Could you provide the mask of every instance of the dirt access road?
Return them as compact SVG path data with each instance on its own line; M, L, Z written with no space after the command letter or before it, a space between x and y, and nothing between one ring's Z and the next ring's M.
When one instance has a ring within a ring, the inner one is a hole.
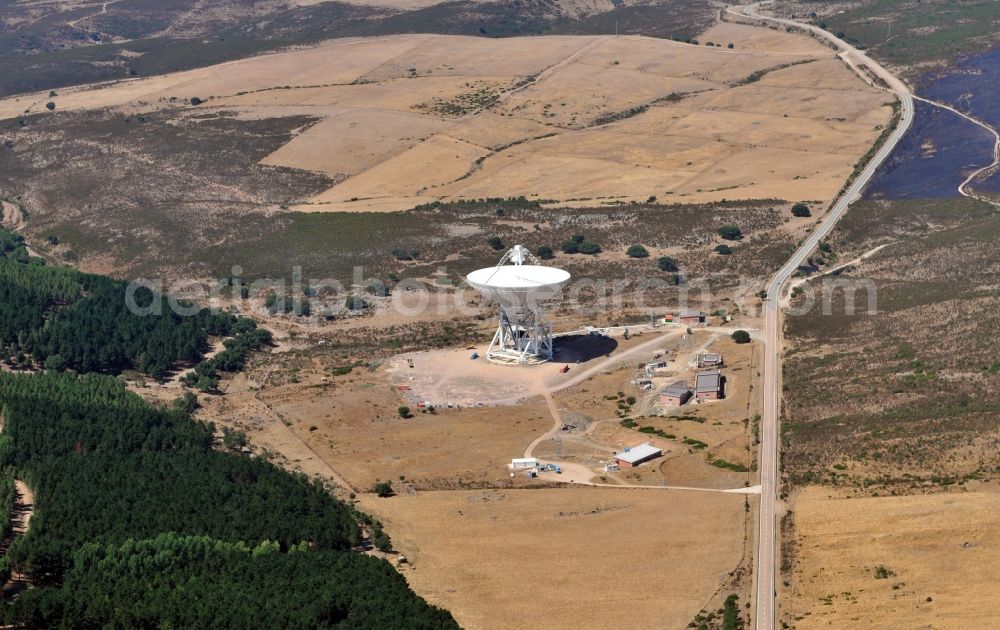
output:
M899 99L902 107L901 120L890 136L848 188L837 200L814 231L776 274L767 287L764 334L765 340L760 457L760 477L761 493L755 574L755 627L759 630L775 628L775 593L777 534L776 512L778 481L779 404L781 387L779 357L781 350L781 293L790 277L840 220L851 203L859 198L880 165L887 159L910 126L914 117L914 101L909 88L899 79L859 50L819 27L790 20L758 15L758 10L770 1L726 9L729 14L762 22L803 29L835 46L841 57L853 68L863 64L883 80Z
M551 438L560 431L562 424L562 418L552 398L552 394L581 383L611 366L621 363L625 359L630 356L646 352L667 340L682 334L685 329L677 328L657 335L652 339L635 346L620 354L610 356L575 374L570 378L550 386L546 385L542 394L545 399L554 422L553 426L549 431L533 440L525 450L524 457L530 458L535 448L542 442Z

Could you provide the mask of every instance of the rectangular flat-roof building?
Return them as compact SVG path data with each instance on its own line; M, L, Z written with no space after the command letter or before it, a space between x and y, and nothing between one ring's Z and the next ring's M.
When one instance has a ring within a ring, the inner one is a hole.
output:
M626 448L624 451L615 455L615 462L622 468L629 468L637 466L645 462L656 458L662 456L662 450L646 442L630 448Z
M663 318L663 321L668 324L673 323L686 324L688 325L702 323L705 321L705 313L695 309L684 309L679 311L666 313Z
M710 370L697 373L695 387L695 395L698 400L716 400L724 397L723 384L723 379L720 370Z
M675 321L684 324L697 324L705 321L705 313L699 310L693 309L684 309L675 315Z
M656 360L646 364L644 369L647 376L652 376L657 372L663 370L667 368L667 362L664 360Z
M723 358L721 354L715 353L700 353L697 360L699 368L714 368L721 367L723 364Z
M682 381L678 381L665 388L660 395L659 401L661 405L668 406L681 406L688 402L692 395L692 392L687 382Z

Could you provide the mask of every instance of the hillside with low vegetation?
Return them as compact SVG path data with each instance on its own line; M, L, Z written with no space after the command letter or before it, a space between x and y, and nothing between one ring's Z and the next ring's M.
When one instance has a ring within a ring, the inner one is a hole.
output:
M731 216L731 204L808 202L817 212L832 198L891 118L892 99L867 85L821 44L795 34L724 23L705 33L713 39L699 42L634 37L556 36L499 39L422 35L341 41L194 70L85 89L46 91L0 99L0 136L10 167L0 170L0 194L29 217L26 228L44 254L95 271L126 276L228 276L236 263L251 277L284 277L294 263L318 277L345 278L355 263L385 274L409 275L402 267L430 268L428 235L443 257L469 251L469 243L494 234L534 240L533 230L562 233L546 245L556 249L574 224L591 223L603 231L630 228L653 214L663 207L708 209L695 229L715 231L719 214L748 232L757 215ZM499 214L481 237L478 226L453 226L439 209L464 205L505 212L510 198L537 209L524 225ZM662 227L677 239L698 240L686 215ZM397 265L393 250L420 251L418 264ZM783 238L761 232L763 248L784 249ZM790 226L798 232L809 224L802 215ZM740 256L740 249L727 242L725 252ZM51 160L53 154L76 156L74 160Z
M858 266L846 269L836 278L847 288L852 280L861 280L874 290L833 289L831 314L817 307L807 315L787 318L790 347L786 362L785 471L792 486L808 483L828 484L867 494L938 490L970 481L996 479L1000 437L995 421L1000 411L998 319L992 305L996 299L994 247L1000 224L990 205L972 199L855 203L831 242L833 249L858 253L884 242L887 246ZM845 314L847 300L854 300L855 314ZM875 311L868 313L870 298Z
M863 48L881 62L898 69L908 79L916 79L932 70L942 69L961 56L986 50L1000 42L997 34L1000 27L1000 5L994 2L939 0L863 0L846 3L839 0L782 1L767 7L778 14L812 22L843 38L850 43Z

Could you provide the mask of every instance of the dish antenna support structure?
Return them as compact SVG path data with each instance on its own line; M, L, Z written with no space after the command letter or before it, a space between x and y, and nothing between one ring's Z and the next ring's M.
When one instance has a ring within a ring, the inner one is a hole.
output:
M492 362L511 364L533 364L553 359L553 341L551 324L544 316L540 303L560 295L562 288L570 279L570 274L562 269L540 265L538 260L522 245L516 245L503 256L496 266L477 270L467 276L468 283L488 299L498 303L499 325L485 356Z

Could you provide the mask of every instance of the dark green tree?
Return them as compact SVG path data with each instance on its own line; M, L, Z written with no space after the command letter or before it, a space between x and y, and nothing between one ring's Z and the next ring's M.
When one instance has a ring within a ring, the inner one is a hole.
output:
M566 240L561 245L561 252L568 254L574 254L579 252L579 243L574 240Z
M806 204L802 203L797 203L792 206L791 211L792 215L796 217L811 217L811 210Z
M59 354L54 354L49 356L45 359L43 367L47 370L51 370L59 372L64 371L67 367L66 361Z

